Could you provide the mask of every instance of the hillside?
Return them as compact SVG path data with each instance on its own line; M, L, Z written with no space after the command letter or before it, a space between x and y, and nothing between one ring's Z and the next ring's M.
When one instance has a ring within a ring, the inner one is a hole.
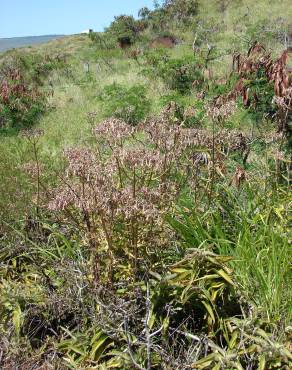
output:
M18 369L177 369L248 370L290 369L292 365L291 225L290 220L292 89L291 50L286 50L292 12L290 1L210 0L174 0L157 3L153 9L142 8L138 18L119 14L104 32L63 37L35 47L7 51L0 54L0 366L2 370Z
M24 37L4 38L0 38L0 52L3 52L10 49L22 47L26 47L46 43L50 41L64 36L60 35L45 35L43 36L34 36Z

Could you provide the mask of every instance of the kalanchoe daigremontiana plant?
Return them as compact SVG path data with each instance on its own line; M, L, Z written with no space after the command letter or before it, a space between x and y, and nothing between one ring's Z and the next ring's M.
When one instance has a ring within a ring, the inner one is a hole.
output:
M114 267L122 259L128 259L133 270L137 271L137 264L147 263L146 259L155 253L159 247L158 242L151 244L151 236L158 228L163 234L163 212L171 206L171 201L176 197L178 190L175 178L165 177L166 172L171 172L175 156L167 151L163 152L157 148L153 149L141 143L136 137L132 127L117 119L109 119L96 126L93 131L98 143L96 151L85 148L66 149L64 154L68 164L59 188L55 190L55 194L49 204L49 209L63 212L78 224L79 229L84 231L89 245L99 266L95 271L95 280L101 279L102 271L104 276L106 264L108 268L105 278L113 279Z
M206 111L207 115L210 119L219 123L223 123L224 122L231 116L236 112L236 104L235 100L230 100L220 105L214 104L209 104L207 107Z
M164 225L164 214L170 210L184 188L194 186L199 166L205 166L208 161L195 161L203 147L207 150L213 145L212 137L205 132L194 129L187 129L169 122L163 115L144 122L134 128L115 118L109 119L97 125L93 131L97 141L96 149L79 148L67 149L64 154L68 164L60 185L49 204L49 209L63 212L78 225L79 230L83 230L96 261L95 278L96 283L103 276L111 281L114 279L114 268L123 260L129 261L133 276L137 276L139 263L139 272L144 270L140 268L158 258L166 239L166 229ZM216 139L216 146L225 145L226 140L231 140L221 133ZM154 233L161 238L153 237Z

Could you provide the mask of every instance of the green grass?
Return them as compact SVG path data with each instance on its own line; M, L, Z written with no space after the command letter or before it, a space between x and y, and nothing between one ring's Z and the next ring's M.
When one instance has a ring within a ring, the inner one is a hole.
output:
M291 239L291 231L288 224L289 198L286 193L281 190L279 192L271 190L265 191L262 183L257 180L239 192L224 187L218 188L218 195L213 206L204 213L197 211L192 202L183 203L183 208L179 209L178 218L170 219L170 223L182 238L187 248L197 247L210 249L222 255L229 255L233 257L232 267L242 292L253 305L254 315L263 315L266 320L276 325L281 324L281 330L290 323L292 318L291 313L292 295L289 286L292 277L290 265L292 256L289 244Z

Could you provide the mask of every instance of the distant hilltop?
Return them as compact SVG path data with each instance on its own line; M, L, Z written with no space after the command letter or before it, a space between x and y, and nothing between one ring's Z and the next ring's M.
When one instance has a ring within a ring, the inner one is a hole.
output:
M43 36L32 36L24 37L4 38L0 38L0 52L15 48L31 46L40 44L45 43L52 40L64 37L64 35L45 35Z
M81 34L89 34L93 32L93 29L89 28L91 29L87 29L81 32Z

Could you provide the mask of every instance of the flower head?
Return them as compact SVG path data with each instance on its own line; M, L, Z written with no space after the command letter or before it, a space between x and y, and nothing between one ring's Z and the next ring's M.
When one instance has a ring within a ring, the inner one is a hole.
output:
M98 139L102 139L107 141L112 144L117 143L124 140L128 138L132 135L133 131L133 128L123 121L119 119L115 118L110 118L98 124L93 130L95 135Z

